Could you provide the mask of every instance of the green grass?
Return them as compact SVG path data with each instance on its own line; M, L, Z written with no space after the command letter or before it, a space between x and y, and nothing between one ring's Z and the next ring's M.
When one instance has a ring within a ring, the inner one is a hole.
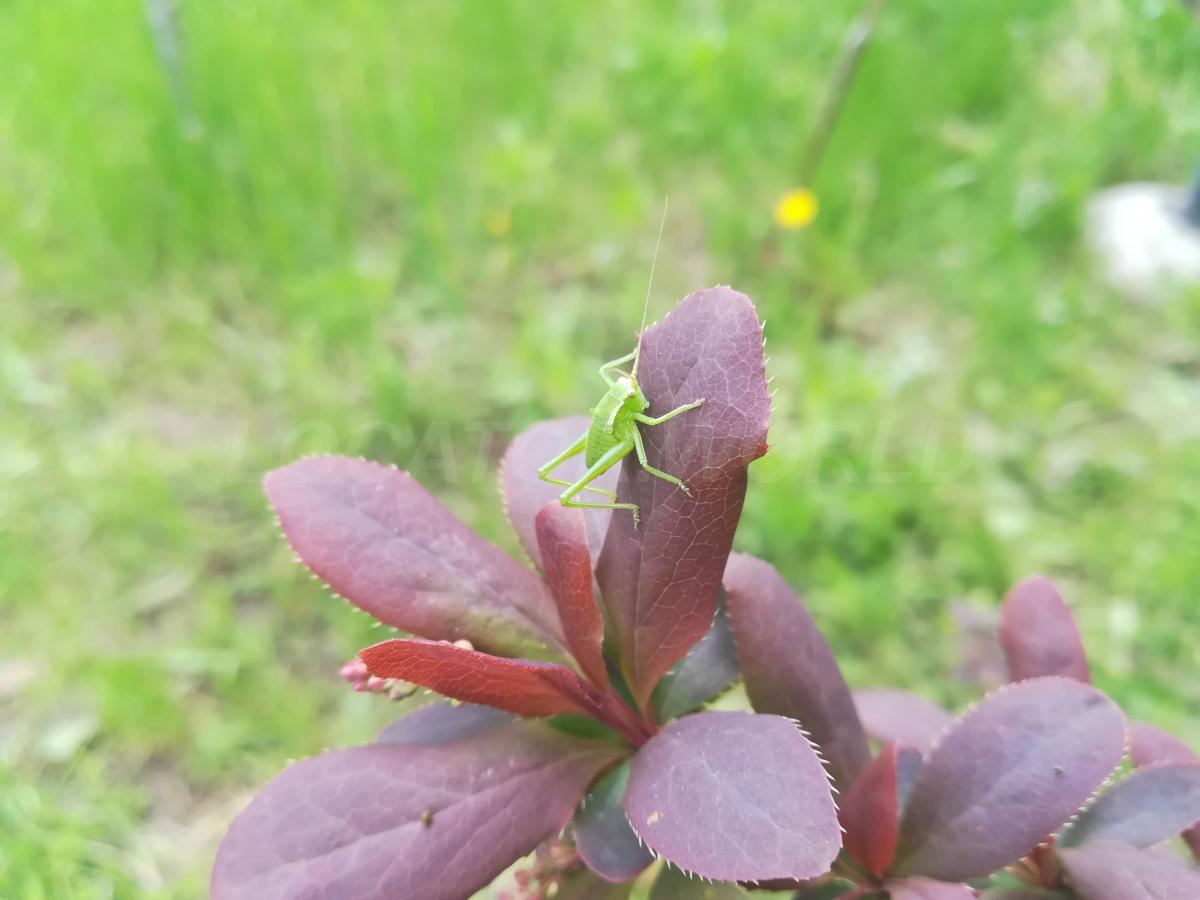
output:
M256 484L263 471L314 449L362 454L406 465L487 536L513 547L495 500L492 467L509 434L540 417L581 412L595 400L595 364L628 350L637 322L662 195L673 205L653 296L659 312L688 290L722 281L752 294L767 321L777 402L770 456L756 466L739 544L774 561L807 595L857 685L894 681L960 703L976 688L939 679L958 664L951 603L994 605L1008 583L1033 568L1057 575L1079 613L1100 682L1132 712L1200 740L1195 654L1200 547L1200 298L1181 295L1156 308L1134 308L1100 284L1081 245L1082 206L1093 189L1126 178L1185 178L1200 143L1200 89L1187 66L1200 50L1198 27L1168 1L893 3L859 78L816 185L823 214L805 233L775 232L769 210L792 176L854 3L414 3L182 0L185 62L175 90L158 62L139 0L11 0L0 11L0 543L0 896L20 899L200 897L216 840L240 803L287 759L364 739L392 710L343 689L335 670L372 632L303 577L279 542Z

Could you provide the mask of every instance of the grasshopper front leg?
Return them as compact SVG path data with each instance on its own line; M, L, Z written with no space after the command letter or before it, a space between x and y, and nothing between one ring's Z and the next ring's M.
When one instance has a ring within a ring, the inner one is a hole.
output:
M635 359L636 354L636 350L624 356L605 363L599 368L599 375L605 382L611 386L615 380L607 373L612 369L616 369L620 366Z
M658 417L649 417L640 412L634 415L635 420L648 426L657 426L683 413L699 407L705 402L704 398L678 407Z

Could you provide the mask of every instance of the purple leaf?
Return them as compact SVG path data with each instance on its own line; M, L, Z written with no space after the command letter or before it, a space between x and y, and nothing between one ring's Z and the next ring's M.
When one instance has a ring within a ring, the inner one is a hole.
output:
M478 734L513 721L511 714L486 706L471 704L453 705L443 701L438 701L413 711L394 722L382 731L376 740L381 743L420 745L434 745L448 743Z
M839 818L844 830L845 851L870 874L880 878L888 871L894 859L900 816L906 795L921 764L921 754L914 749L893 742L885 746L860 774L843 798L839 811Z
M488 883L515 860L564 826L591 778L620 752L609 746L572 738L537 723L515 722L445 746L377 744L332 752L294 764L276 777L232 824L219 849L212 876L211 896L216 900L291 900L302 896L375 900L420 896L432 900L461 900Z
M412 639L392 639L366 648L358 653L372 675L409 681L453 699L491 706L520 716L541 717L572 713L599 717L597 703L588 687L573 670L558 664L501 658L462 648L449 643Z
M577 848L583 860L593 872L612 882L625 882L634 878L653 862L654 857L642 844L630 825L621 803L629 778L629 765L624 763L597 782L582 804L574 819L574 828Z
M1155 726L1141 722L1132 722L1129 729L1132 760L1135 766L1143 766L1159 762L1190 763L1200 762L1200 757L1182 740Z
M1091 681L1086 654L1074 617L1049 578L1039 575L1031 575L1019 581L1005 597L1000 626L1000 641L1007 659L1010 680L1015 681L1044 676L1056 675L1073 678L1084 683Z
M737 885L728 883L711 883L688 875L678 869L664 866L655 881L650 894L650 900L747 900L752 896Z
M1099 840L1113 840L1143 848L1149 847L1174 837L1200 821L1200 763L1179 764L1162 763L1138 769L1105 791L1061 833L1058 843L1060 847L1076 846Z
M537 576L475 533L453 515L405 472L370 462L335 456L305 458L268 474L263 484L287 539L302 561L336 592L387 625L433 640L469 640L476 647L504 655L552 658L563 641L552 599Z
M1200 758L1186 743L1172 735L1152 725L1141 722L1133 722L1130 726L1131 757L1135 766L1144 766L1159 762L1192 763L1200 763ZM1194 857L1200 861L1200 824L1183 832L1183 838L1191 850Z
M551 501L536 515L535 526L545 578L556 604L567 646L585 675L599 688L607 689L609 681L602 650L604 627L593 589L593 576L582 511L562 507L557 501Z
M896 741L915 748L924 754L928 753L936 741L952 723L953 717L939 706L924 698L906 691L890 688L859 689L853 693L854 702L865 731L870 738L881 743Z
M962 884L917 877L888 880L885 884L890 900L973 900L976 896L975 891Z
M624 805L635 830L651 849L682 869L709 879L751 882L785 878L806 879L826 872L839 850L840 833L826 772L808 741L794 724L783 717L736 712L695 714L670 723L634 756Z
M641 428L650 465L683 479L692 496L645 471L632 454L625 460L618 488L619 499L639 505L642 523L637 528L630 513L614 515L596 568L608 622L617 645L623 671L638 704L644 708L655 683L707 632L713 621L718 588L745 497L748 464L765 453L770 402L765 381L761 326L749 298L728 288L720 287L689 294L667 318L645 330L640 342L639 383L650 402L649 415L658 415L702 398L705 404L658 426Z
M1075 900L1075 895L1069 891L1029 886L998 888L986 890L980 895L980 900Z
M1080 900L1193 900L1200 897L1200 873L1164 856L1111 841L1098 841L1081 847L1062 850L1059 855L1069 882Z
M735 553L729 559L724 577L731 622L747 692L755 711L797 719L821 750L838 788L846 791L870 758L869 747L853 699L830 648L804 605L774 568L760 559Z
M1062 677L1028 680L996 690L956 722L933 749L920 770L903 817L895 870L956 882L982 876L1018 860L1075 813L1115 769L1124 753L1124 718L1114 703L1094 688Z
M547 503L557 499L563 488L541 480L537 473L538 468L556 456L585 432L590 422L587 416L537 422L518 434L509 445L500 465L502 494L509 519L524 549L538 568L542 568L535 524L536 513ZM611 516L611 510L583 509L591 558L596 559L599 555ZM554 473L554 477L574 482L585 473L583 456L579 455L566 461ZM591 484L596 487L615 491L619 472L614 468ZM603 386L598 378L595 384Z
M727 688L738 678L738 662L723 589L718 589L717 611L712 625L707 634L689 650L686 656L669 671L655 687L652 698L654 708L658 721L668 721L696 710Z

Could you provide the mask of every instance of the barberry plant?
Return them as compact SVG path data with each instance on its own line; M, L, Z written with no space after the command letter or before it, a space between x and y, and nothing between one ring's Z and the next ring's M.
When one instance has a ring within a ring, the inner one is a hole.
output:
M540 422L516 437L501 465L506 512L533 567L516 561L467 528L409 476L393 468L342 457L310 457L269 474L264 485L287 539L301 560L336 593L405 635L366 648L341 674L359 690L402 696L415 684L448 697L401 717L368 746L332 751L294 764L273 780L232 824L218 852L210 886L215 900L465 900L533 852L502 891L528 900L619 900L633 896L664 900L743 898L761 890L792 892L796 900L957 900L980 897L996 900L1200 900L1200 874L1158 846L1200 821L1200 763L1183 744L1147 725L1129 727L1117 706L1090 683L1076 628L1054 588L1040 578L1021 583L1005 601L1002 639L1014 679L956 719L925 699L891 688L852 693L818 627L791 588L767 562L730 552L752 462L765 453L770 403L764 371L762 328L750 300L726 287L696 292L641 336L639 380L654 416L702 396L705 404L643 433L649 465L680 475L689 493L654 477L633 458L594 483L641 510L640 522L618 510L564 508L536 470L587 424L579 419ZM753 711L711 711L707 705L740 677ZM1129 743L1139 769L1114 783ZM576 458L564 478L583 474Z
M1148 723L1132 721L1124 729L1128 767L1110 777L1084 807L1021 858L993 876L979 897L993 900L1200 900L1200 871L1187 863L1183 848L1200 861L1200 758L1183 741ZM965 774L944 771L944 759L962 739L965 723L1014 691L1035 691L1047 697L1050 684L1061 700L1048 708L1055 717L1044 726L1078 747L1047 756L1048 745L1039 750L1057 783L1077 774L1058 758L1083 761L1082 752L1098 752L1101 732L1069 713L1061 693L1091 684L1090 666L1075 619L1052 580L1036 574L1020 580L1003 599L998 637L1010 683L994 692L958 725L947 712L921 697L891 688L856 691L855 701L866 731L885 748L868 767L879 771L862 778L843 807L846 852L859 861L887 859L889 837L878 838L878 824L862 815L863 794L889 796L894 784L899 797L906 797L914 776L963 778ZM984 867L971 864L972 851L954 851L954 840L942 844L951 854L946 863L955 874L981 879ZM1008 722L996 735L1015 750L1034 747L1030 740L1013 741ZM1013 810L991 809L995 822L1012 822ZM996 768L983 745L972 752ZM987 833L981 829L965 839L978 851L977 837ZM994 794L976 809L996 807Z

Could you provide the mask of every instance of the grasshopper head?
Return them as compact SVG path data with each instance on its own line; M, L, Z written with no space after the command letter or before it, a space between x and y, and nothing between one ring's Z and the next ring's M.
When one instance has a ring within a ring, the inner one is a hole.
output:
M635 375L626 376L622 375L615 381L613 392L620 397L624 408L639 412L643 411L649 406L649 402L641 390Z

